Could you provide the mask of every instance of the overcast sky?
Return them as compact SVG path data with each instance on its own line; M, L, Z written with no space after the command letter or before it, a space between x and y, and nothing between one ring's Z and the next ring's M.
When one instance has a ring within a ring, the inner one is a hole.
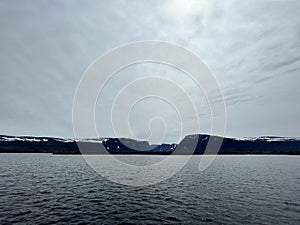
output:
M1 0L0 5L0 33L0 134L73 137L72 122L72 105L76 87L84 71L95 59L116 46L130 42L145 40L162 40L185 47L201 57L213 72L224 94L227 111L227 122L226 135L236 137L269 135L300 136L300 18L300 0L267 1L261 0L236 0L221 1L217 0L179 1L143 1L131 0L125 1L31 0L24 1L14 0ZM172 79L186 89L201 112L199 116L203 125L199 132L209 133L209 117L203 95L183 73L164 65L149 64L133 66L119 72L108 85L97 105L99 109L96 118L100 136L113 136L110 121L110 110L100 110L112 102L117 90L127 83L135 79L155 74ZM168 128L167 139L172 141L172 135L177 132L176 116L168 106L162 106L162 102L157 101L153 107L149 107L155 100L149 100L136 107L131 118L132 127L137 137L144 138L148 135L147 124L151 116L157 114L158 108L171 124Z

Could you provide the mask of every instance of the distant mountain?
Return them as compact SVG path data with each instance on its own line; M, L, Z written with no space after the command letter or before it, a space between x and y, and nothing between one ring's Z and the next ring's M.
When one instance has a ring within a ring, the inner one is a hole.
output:
M123 138L102 138L80 139L68 139L48 137L14 136L0 135L0 153L42 153L65 154L108 154L106 153L115 154L171 154L176 150L177 154L189 154L190 149L195 149L194 154L203 154L207 145L209 139L212 143L223 140L219 154L291 154L300 155L300 138L273 137L267 136L255 138L243 138L239 139L233 138L225 138L200 134L188 135L179 144L171 144L151 145L145 141L139 141ZM78 145L82 151L80 153Z

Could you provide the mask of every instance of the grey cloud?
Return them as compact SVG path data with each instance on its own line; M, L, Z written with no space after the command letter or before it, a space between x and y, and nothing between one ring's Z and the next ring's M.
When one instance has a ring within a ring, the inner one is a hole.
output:
M0 105L0 133L9 134L72 136L72 103L77 84L84 71L92 61L112 48L124 43L148 39L156 39L172 42L192 50L206 62L215 75L223 91L227 106L228 124L227 134L231 136L250 136L267 134L300 136L297 129L300 124L299 107L296 103L300 96L299 88L295 85L299 82L299 61L300 57L299 32L300 20L298 16L300 9L300 4L298 0L282 1L254 1L250 0L240 1L231 0L221 1L204 1L194 13L182 14L172 11L173 1L60 1L33 0L24 2L14 0L5 0L0 2L0 12L2 16L0 23L1 32L0 47ZM187 79L172 69L162 68L157 69L153 66L137 69L134 75L125 71L122 77L115 81L102 100L103 105L109 105L114 93L114 88L120 87L131 79L156 72L173 79L186 89L201 111L199 115L205 125L204 133L209 132L208 107L203 94ZM107 130L100 131L110 136L112 132L104 120L100 118L99 122L106 124ZM175 137L176 131L171 130L169 136ZM109 110L105 109L104 114L109 115ZM141 111L138 115L145 113ZM255 113L250 112L255 109Z

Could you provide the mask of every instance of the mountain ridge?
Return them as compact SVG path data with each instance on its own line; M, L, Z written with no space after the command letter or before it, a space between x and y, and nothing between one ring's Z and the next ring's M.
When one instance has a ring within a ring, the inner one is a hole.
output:
M0 135L0 153L41 153L64 154L173 154L191 154L191 149L195 149L194 154L204 154L209 139L211 143L223 142L218 154L285 154L300 155L300 138L290 137L267 136L246 138L235 138L223 137L205 134L195 134L185 136L178 144L162 144L156 145L150 144L146 141L140 141L127 138L86 138L80 139L66 138L50 137L22 136Z

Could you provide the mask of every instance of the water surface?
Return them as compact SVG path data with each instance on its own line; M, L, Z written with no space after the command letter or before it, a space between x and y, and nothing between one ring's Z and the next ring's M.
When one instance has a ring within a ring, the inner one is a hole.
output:
M154 224L159 223L174 224L247 224L300 224L300 156L219 156L207 170L203 172L198 171L200 156L194 156L190 162L177 174L171 178L155 185L140 187L133 187L117 184L107 180L93 171L81 156L55 156L47 154L0 154L0 202L0 224L19 223L40 223L44 224L57 223L65 224L94 223L110 224L123 223L145 223ZM138 165L148 164L167 156L118 156L123 160Z

